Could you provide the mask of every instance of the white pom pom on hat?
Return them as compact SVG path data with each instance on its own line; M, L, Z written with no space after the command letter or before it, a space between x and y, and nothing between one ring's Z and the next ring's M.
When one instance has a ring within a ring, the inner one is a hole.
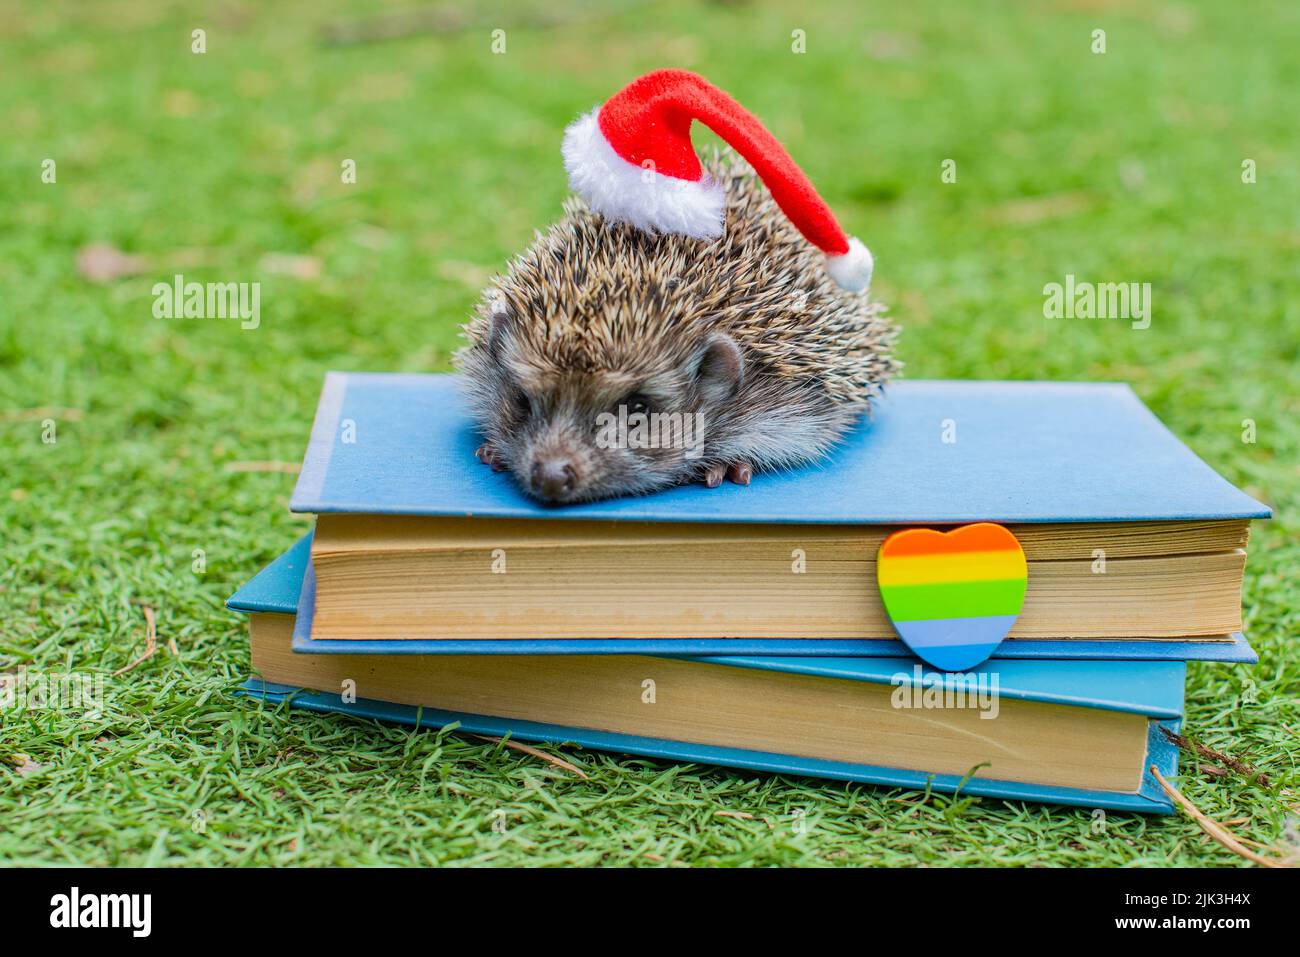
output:
M854 293L869 287L873 265L872 255L858 239L848 236L802 170L761 122L727 94L692 72L662 69L638 78L595 110L579 118L566 129L562 150L572 189L609 220L628 223L651 233L674 233L701 239L717 238L724 231L725 199L722 188L705 174L690 140L690 125L696 120L709 127L750 163L787 217L811 243L825 253L828 273L839 286Z
M853 292L861 291L868 288L872 277L874 262L871 252L855 237L849 237L849 251L837 255L827 254L827 268L832 278L840 287Z

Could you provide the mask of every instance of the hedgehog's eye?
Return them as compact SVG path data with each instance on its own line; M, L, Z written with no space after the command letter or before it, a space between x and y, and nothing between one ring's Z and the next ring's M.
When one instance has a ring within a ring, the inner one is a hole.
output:
M516 389L512 399L513 403L513 407L517 415L524 418L528 417L531 413L532 409L531 401L526 393L520 389Z
M649 414L651 407L651 403L648 397L640 393L632 393L619 402L620 407L626 407L628 415L641 414Z

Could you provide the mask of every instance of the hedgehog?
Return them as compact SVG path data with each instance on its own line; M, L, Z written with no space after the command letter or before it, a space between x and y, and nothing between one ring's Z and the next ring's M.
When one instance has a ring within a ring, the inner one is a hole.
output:
M510 471L524 491L545 502L564 503L643 493L693 481L715 488L725 479L747 486L756 471L788 468L821 458L859 421L899 365L890 352L896 329L869 294L840 290L821 267L818 254L785 216L749 166L728 149L707 163L708 174L725 188L725 230L719 239L707 241L609 222L574 196L565 201L564 214L487 289L465 330L469 345L458 354L471 410L486 440L475 454L489 466ZM601 422L626 421L633 430L657 417L683 435L696 422L695 442L601 441Z
M873 258L862 243L846 234L807 178L772 134L734 99L695 73L661 69L641 77L566 129L562 151L575 196L566 202L562 216L488 287L465 329L468 345L457 355L472 412L486 440L475 453L483 463L511 473L525 492L547 503L566 503L645 493L686 482L749 484L756 471L790 468L821 458L861 419L899 366L891 354L895 328L868 292ZM696 120L716 131L727 146L702 165L689 136Z

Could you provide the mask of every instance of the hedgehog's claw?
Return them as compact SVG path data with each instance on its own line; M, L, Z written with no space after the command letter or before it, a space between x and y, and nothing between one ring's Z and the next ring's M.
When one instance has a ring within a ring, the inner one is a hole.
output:
M752 466L746 462L740 462L732 465L727 469L727 478L733 482L740 485L749 486L753 472Z
M475 450L475 456L481 462L490 466L496 473L505 470L506 466L500 457L499 453L491 443L485 443Z
M741 461L730 465L722 464L715 464L706 468L701 475L701 481L709 488L718 488L725 478L739 485L749 485L752 478L753 470L750 463Z

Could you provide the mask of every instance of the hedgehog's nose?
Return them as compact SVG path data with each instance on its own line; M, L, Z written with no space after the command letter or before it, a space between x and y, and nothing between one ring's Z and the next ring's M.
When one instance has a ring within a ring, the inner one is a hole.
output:
M531 470L531 483L538 496L553 500L560 499L572 492L576 483L576 472L572 464L567 460L559 458L534 461Z

